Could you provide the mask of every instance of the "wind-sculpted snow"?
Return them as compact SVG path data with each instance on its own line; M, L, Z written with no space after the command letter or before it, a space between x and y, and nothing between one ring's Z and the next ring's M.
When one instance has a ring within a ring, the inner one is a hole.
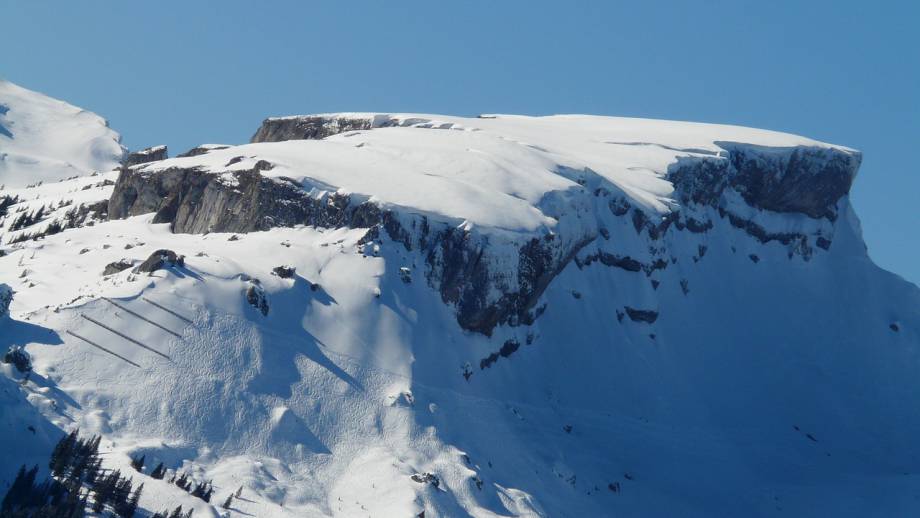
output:
M26 89L0 79L0 178L0 184L10 188L16 188L90 174L95 171L107 171L117 166L124 153L118 134L109 128L105 120L94 114L60 101Z

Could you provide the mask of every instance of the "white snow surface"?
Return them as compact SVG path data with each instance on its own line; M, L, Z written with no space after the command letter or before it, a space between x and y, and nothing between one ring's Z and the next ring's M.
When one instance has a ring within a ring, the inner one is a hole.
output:
M12 188L86 175L96 171L107 171L117 166L124 153L119 134L109 128L105 120L93 113L0 79L0 185Z

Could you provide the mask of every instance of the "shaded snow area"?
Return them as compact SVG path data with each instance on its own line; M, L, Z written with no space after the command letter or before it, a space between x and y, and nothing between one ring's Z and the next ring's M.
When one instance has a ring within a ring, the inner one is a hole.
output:
M96 171L107 171L118 165L124 151L120 143L120 136L109 128L105 120L95 114L0 79L0 184L10 188L86 175Z
M859 161L855 151L788 135L735 127L584 116L460 118L422 115L335 114L319 116L323 138L196 148L195 154L33 187L1 190L0 281L14 290L9 316L0 319L0 346L24 345L34 364L28 379L8 364L0 364L0 428L8 446L0 455L0 488L10 481L21 463L40 464L64 430L101 435L104 467L121 469L146 485L140 506L151 513L180 505L199 516L326 517L840 516L906 516L920 508L920 356L920 289L870 262L846 194ZM245 227L246 221L194 213L225 194L263 205L243 171L304 190L315 221L228 231L220 225ZM476 310L499 312L512 289L531 298L486 328L461 317L465 297L478 296ZM215 486L210 505L148 474L161 461L168 470ZM143 183L182 170L204 175L155 184L183 191L188 207ZM390 217L332 218L335 204L375 206ZM173 232L199 217L212 223L211 232ZM130 469L130 457L145 455L145 475ZM229 510L219 505L242 485ZM550 265L542 276L531 276L535 264ZM133 211L111 217L127 199ZM724 186L719 174L745 179ZM479 289L469 296L455 281Z

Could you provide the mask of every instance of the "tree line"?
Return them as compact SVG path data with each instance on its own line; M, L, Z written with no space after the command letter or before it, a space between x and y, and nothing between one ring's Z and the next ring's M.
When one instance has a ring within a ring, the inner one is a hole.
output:
M106 470L102 468L98 450L101 437L97 435L87 439L79 437L79 431L75 430L61 439L52 450L48 466L51 476L40 482L36 481L39 470L38 464L29 469L23 465L0 504L0 515L11 518L81 518L85 516L87 505L91 503L92 511L98 514L106 510L121 518L134 518L143 488L143 483L134 488L132 480L125 476L118 470Z

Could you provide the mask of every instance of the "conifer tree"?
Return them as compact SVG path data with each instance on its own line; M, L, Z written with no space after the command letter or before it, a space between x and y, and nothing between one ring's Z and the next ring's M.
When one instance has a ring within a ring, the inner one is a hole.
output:
M52 470L53 475L58 476L62 476L71 462L74 451L77 444L78 430L74 430L59 441L52 452L48 467Z
M139 503L140 496L143 490L144 485L145 484L141 483L132 494L129 499L121 516L124 518L132 518L137 510Z
M232 492L225 500L222 506L225 509L230 509L234 495Z
M163 479L166 471L162 462L160 462L154 469L151 473L151 477L155 479Z
M20 468L12 484L0 504L0 511L10 511L14 506L18 505L19 500L25 491L26 468L24 463Z
M204 486L206 486L202 483L203 484L197 484L194 489L191 493L192 496L199 498L203 498L204 492Z
M138 457L132 457L131 465L135 470L139 472L143 472L144 463L145 459L145 455Z

